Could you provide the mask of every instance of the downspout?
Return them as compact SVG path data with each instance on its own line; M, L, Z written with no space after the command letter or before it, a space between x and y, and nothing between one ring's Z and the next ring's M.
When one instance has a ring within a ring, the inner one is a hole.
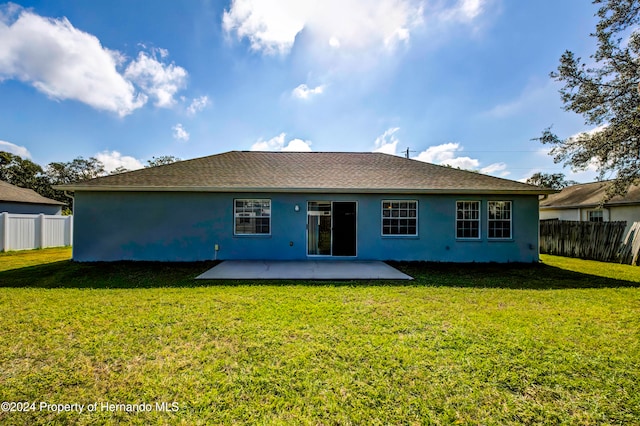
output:
M73 195L70 195L65 189L64 194L64 195L72 200L72 216L75 212L75 199Z

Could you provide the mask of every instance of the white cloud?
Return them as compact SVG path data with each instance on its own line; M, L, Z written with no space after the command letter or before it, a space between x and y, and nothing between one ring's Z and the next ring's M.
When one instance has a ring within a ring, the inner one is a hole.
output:
M392 49L399 43L407 42L413 29L421 24L423 11L422 2L415 0L380 0L375 2L367 0L326 0L322 2L311 0L233 0L229 9L223 13L223 28L229 34L234 33L240 39L248 39L253 50L271 54L288 54L296 41L296 37L304 30L315 40L326 46L336 49L359 49L377 46Z
M31 158L31 154L26 147L17 145L10 142L0 140L0 151L8 152L19 156L23 158Z
M503 162L497 162L499 163L494 163L480 169L480 172L485 174L496 175L503 177L507 176L511 173L505 169L507 169L507 164Z
M313 144L309 141L305 141L300 139L292 139L287 145L282 148L282 151L303 152L308 152L312 151L310 145Z
M573 180L579 182L594 182L598 177L599 161L595 158L590 161L584 170L575 170L570 167L555 163L551 154L552 148L548 146L545 146L536 150L535 155L540 158L544 165L543 167L532 169L525 173L519 181L523 182L537 172L544 173L563 173L568 180ZM607 124L584 131L576 133L566 139L574 141L584 135L592 135L601 131L606 128Z
M417 155L411 158L415 160L441 165L445 165L457 168L469 170L478 170L482 173L504 177L510 174L505 163L501 162L491 164L480 169L481 163L478 159L471 158L467 156L457 156L457 154L463 151L463 147L458 143L446 143L438 145L431 146ZM394 155L399 155L398 150L399 139L394 135L400 128L390 128L377 138L374 143L375 147L374 152L379 152Z
M161 48L157 48L156 50L160 56L160 57L164 59L165 58L169 56L169 53L167 49Z
M323 93L325 86L321 85L314 88L310 88L305 84L301 84L295 88L292 92L292 96L296 98L306 100L313 96L318 95Z
M191 103L187 109L187 113L190 115L194 115L199 112L205 109L211 103L208 97L209 96L201 96L193 99Z
M480 168L481 162L477 159L471 158L467 156L457 156L457 154L463 151L463 147L458 143L447 143L438 145L431 146L411 159L440 165L444 165L467 170L479 170L481 173L504 177L511 173L507 170L507 164L502 162L496 163ZM398 149L399 140L395 134L400 129L396 127L387 130L375 140L373 152L379 152L394 155L399 155Z
M288 53L294 43L296 35L304 28L307 18L309 5L307 1L292 1L287 4L277 0L233 0L229 9L224 11L222 23L224 30L228 33L235 32L239 39L247 38L250 42L253 50L262 51L268 54Z
M31 84L40 91L54 99L74 99L98 109L116 112L123 117L145 103L145 98L137 94L133 85L117 72L119 55L102 47L99 40L94 36L74 28L67 19L48 19L21 9L18 17L13 23L9 23L7 15L0 15L0 77L20 80Z
M585 136L592 136L605 130L609 125L610 124L606 123L592 129L574 134L569 137L568 140L573 141L580 139Z
M382 135L378 136L374 142L375 147L373 152L387 153L385 154L397 155L397 148L399 140L395 134L400 128L396 127L394 128L390 128L383 133Z
M311 141L306 141L299 139L293 139L286 143L286 133L282 133L266 141L261 139L252 145L250 149L252 151L283 151L308 152L312 151L311 147L312 143Z
M477 169L480 165L479 160L468 157L456 157L444 161L439 164L444 165L467 170L473 170Z
M535 161L541 166L527 170L518 181L524 182L535 173L563 173L568 180L573 180L579 182L592 182L597 180L599 173L598 174L599 163L597 159L592 159L587 166L585 170L574 170L570 167L560 164L554 162L551 154L552 148L546 145L535 150ZM607 126L603 125L592 129L571 135L568 139L575 139L584 134L592 134L601 131Z
M55 19L40 16L19 6L11 4L0 8L0 82L4 79L16 79L31 85L54 100L76 100L99 110L114 112L120 116L125 116L146 104L149 96L155 98L157 106L165 107L173 104L173 95L184 86L186 79L186 70L173 64L166 65L141 51L137 59L129 63L124 74L118 70L127 62L127 58L120 52L103 47L98 37L75 28L66 18ZM164 49L152 49L153 54L164 58L169 53Z
M186 142L190 139L190 134L186 131L181 123L179 123L172 127L173 133L173 138L178 141L181 141Z
M439 13L439 18L442 20L465 22L470 22L479 16L482 12L485 6L486 2L485 0L460 0L452 7L444 9Z
M421 161L437 164L441 164L445 161L453 159L456 151L461 151L462 149L459 143L447 143L443 144L429 147L428 149L419 153L414 159Z
M593 182L597 180L598 174L596 169L590 165L585 171L576 171L566 168L561 168L558 166L554 167L551 163L549 167L533 168L524 173L518 181L525 183L527 179L528 179L536 173L560 173L564 174L566 179L582 183Z
M458 143L446 143L441 145L431 146L426 150L421 152L413 159L430 163L449 166L469 170L479 170L481 173L495 175L503 177L511 173L506 170L508 165L502 162L496 163L480 168L481 162L477 159L466 156L457 156L463 151L463 147Z
M144 167L143 163L139 160L133 157L129 156L123 156L120 152L116 151L110 151L106 150L95 155L96 159L103 163L106 172L111 172L119 167L123 167L128 170L133 170L140 169Z
M376 48L392 51L399 45L408 43L416 29L426 26L440 27L444 24L457 30L460 24L469 24L477 20L485 10L489 0L439 0L426 2L422 0L325 0L321 2L313 0L232 0L230 7L223 13L222 26L226 33L235 35L239 40L248 39L252 50L268 54L288 54L299 39L300 34L304 32L306 41L331 50L344 50L353 51Z
M155 105L159 107L168 107L174 104L175 101L173 97L179 90L186 86L187 71L184 68L177 66L173 63L167 65L160 62L154 57L149 56L144 52L139 52L137 59L129 64L125 71L124 76L138 85L146 93L156 99ZM167 54L165 49L159 49L161 53L161 57L165 58Z
M533 109L542 107L546 108L557 103L557 99L558 85L553 81L547 81L541 82L537 80L532 80L516 98L496 105L485 112L482 115L492 118L507 118L516 115L526 113L531 113Z

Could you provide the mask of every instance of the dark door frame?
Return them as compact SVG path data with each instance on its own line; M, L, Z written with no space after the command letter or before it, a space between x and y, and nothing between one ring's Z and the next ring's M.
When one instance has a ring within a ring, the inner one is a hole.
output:
M307 230L306 237L307 242L305 250L308 257L357 257L358 214L358 201L329 201L307 200L307 213L306 226ZM323 203L331 203L331 254L309 254L309 204L314 202ZM336 226L336 204L341 205L337 214L344 217L338 217L338 226ZM337 236L336 232L341 234Z
M357 203L350 201L334 201L332 204L332 256L337 257L357 257Z

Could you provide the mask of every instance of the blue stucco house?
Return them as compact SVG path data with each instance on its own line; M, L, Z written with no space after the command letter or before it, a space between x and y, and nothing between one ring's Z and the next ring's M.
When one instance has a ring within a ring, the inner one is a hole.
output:
M266 152L232 152L226 153L59 186L75 195L73 258L77 261L105 261L128 260L177 261L249 259L293 260L308 259L413 260L452 262L538 262L538 197L550 191L518 182L380 153Z

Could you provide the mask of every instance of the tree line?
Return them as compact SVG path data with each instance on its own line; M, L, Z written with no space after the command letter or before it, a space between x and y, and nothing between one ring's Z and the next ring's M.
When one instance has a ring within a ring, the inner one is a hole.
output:
M94 157L85 158L79 157L67 162L52 162L43 167L30 160L8 152L0 151L0 180L19 187L31 189L45 197L65 203L72 209L71 201L62 191L56 190L53 186L88 180L98 177L130 171L123 167L119 167L111 172L107 172L103 163ZM175 162L181 160L173 156L159 156L146 161L145 167L152 167Z

